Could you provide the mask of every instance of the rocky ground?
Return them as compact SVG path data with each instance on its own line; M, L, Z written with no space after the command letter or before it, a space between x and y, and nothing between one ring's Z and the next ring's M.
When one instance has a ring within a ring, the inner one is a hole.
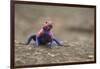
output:
M20 43L15 43L15 64L16 66L25 65L30 65L45 64L59 63L63 63L78 62L83 62L90 61L94 61L94 44L92 35L84 34L83 36L82 34L80 35L76 34L78 35L75 37L70 37L66 39L69 41L65 41L61 42L66 46L61 46L53 45L52 49L50 49L45 46L41 46L38 48L34 48L34 45L32 44L28 45L18 44ZM70 40L67 39L71 38L70 39Z

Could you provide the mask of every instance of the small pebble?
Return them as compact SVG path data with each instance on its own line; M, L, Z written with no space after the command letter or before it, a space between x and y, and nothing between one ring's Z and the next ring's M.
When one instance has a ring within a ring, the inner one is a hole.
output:
M48 53L49 56L53 57L56 56L50 53Z
M88 58L92 59L94 56L92 55L88 55Z

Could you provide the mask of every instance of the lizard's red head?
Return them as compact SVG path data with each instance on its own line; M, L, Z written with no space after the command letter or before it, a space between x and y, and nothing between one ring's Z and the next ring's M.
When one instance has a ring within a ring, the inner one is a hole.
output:
M52 23L46 21L44 24L43 29L49 31L53 28L53 27Z

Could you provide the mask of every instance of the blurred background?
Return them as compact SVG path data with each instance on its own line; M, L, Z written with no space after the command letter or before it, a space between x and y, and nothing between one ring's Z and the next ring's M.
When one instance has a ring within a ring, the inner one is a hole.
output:
M40 30L42 26L45 21L49 21L48 20L53 22L53 27L52 31L53 31L55 36L59 37L59 39L63 40L67 40L69 38L70 40L69 36L74 36L73 33L73 31L75 35L75 33L90 34L88 35L93 34L94 30L94 8L89 8L73 7L68 7L54 6L36 5L20 4L16 4L15 9L15 39L18 41L24 41L28 35L32 33L36 33Z

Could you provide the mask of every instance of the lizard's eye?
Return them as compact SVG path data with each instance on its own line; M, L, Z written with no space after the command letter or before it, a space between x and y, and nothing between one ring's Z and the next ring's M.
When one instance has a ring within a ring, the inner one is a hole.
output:
M53 28L53 26L51 25L48 26L51 28Z

